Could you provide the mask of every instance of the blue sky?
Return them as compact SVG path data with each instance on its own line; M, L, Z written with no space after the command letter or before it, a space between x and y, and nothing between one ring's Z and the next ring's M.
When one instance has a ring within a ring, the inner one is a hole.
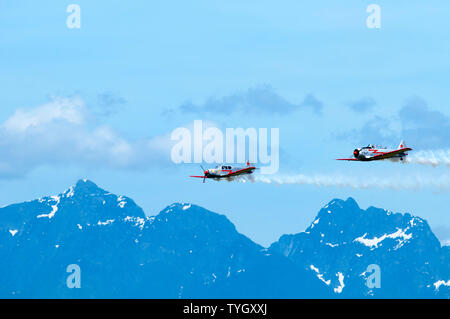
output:
M449 237L448 188L426 185L418 189L319 187L311 185L279 185L256 183L201 183L186 176L201 172L196 164L175 165L166 161L169 147L162 145L175 127L191 125L196 118L215 123L220 127L274 127L280 129L280 174L351 176L358 179L385 178L394 183L413 177L417 180L447 179L450 168L443 165L436 167L415 164L335 162L335 158L349 156L356 146L370 143L397 146L401 138L416 150L450 150L450 119L448 91L450 64L449 3L442 1L359 1L307 3L295 1L201 1L156 3L147 1L74 1L3 1L0 5L0 120L3 157L0 163L0 204L5 205L61 192L81 178L89 178L105 189L132 197L149 214L154 214L173 202L192 202L226 215L240 231L265 246L283 234L299 232L309 225L319 208L335 197L354 197L362 207L375 206L421 216L439 231L441 238ZM232 103L248 100L250 90L257 95L274 97L274 102L235 110ZM81 6L81 29L68 29L66 8L71 2ZM372 2L381 6L381 29L368 29L366 8ZM206 111L221 101L231 111L217 114ZM301 107L308 96L321 106L319 113L313 106ZM135 158L119 157L128 146L135 151ZM197 107L197 112L182 112L187 103ZM276 112L285 105L294 106L283 113ZM153 141L150 152L145 146L146 141Z

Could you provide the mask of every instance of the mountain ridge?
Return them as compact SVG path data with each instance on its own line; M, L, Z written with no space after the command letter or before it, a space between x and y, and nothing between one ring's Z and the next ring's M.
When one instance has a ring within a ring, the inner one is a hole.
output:
M305 231L295 234L281 236L279 240L270 246L269 251L277 252L290 259L302 269L310 269L317 274L318 278L335 290L347 282L347 286L342 293L347 297L371 296L380 297L395 297L393 290L405 297L433 296L432 285L444 278L448 278L448 265L440 259L446 254L444 249L432 232L428 224L424 219L413 216L409 213L401 214L373 207L363 210L359 208L354 199L350 198L345 201L337 199L331 201L319 211L316 218ZM381 273L384 284L380 289L371 289L364 285L365 273L368 266L374 264L381 268ZM409 272L414 272L423 277L420 284L409 284L411 280ZM404 289L400 289L394 285L404 279ZM448 290L442 294L448 296Z
M390 297L449 297L447 281L450 276L448 269L449 250L441 247L425 220L406 214L394 213L374 207L362 211L352 197L346 200L334 199L321 209L312 223L304 232L282 236L267 249L236 231L235 225L225 216L190 203L176 203L169 205L156 215L149 216L129 197L112 194L88 180L81 180L60 194L23 203L10 205L0 209L0 254L6 262L2 264L0 279L0 296L8 297L107 298L277 298ZM368 265L378 262L381 267L383 283L380 289L369 289L364 285L366 276L360 276ZM389 269L399 261L409 263L407 271L413 274L413 283L401 290L389 284L390 278L402 278L401 271ZM78 263L83 274L82 289L67 289L65 266Z

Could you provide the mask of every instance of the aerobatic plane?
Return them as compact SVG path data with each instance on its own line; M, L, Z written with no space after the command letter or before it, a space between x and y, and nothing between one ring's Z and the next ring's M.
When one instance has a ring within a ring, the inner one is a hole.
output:
M201 166L200 166L204 172L204 176L189 176L192 177L199 178L203 178L203 183L205 183L205 179L207 178L211 179L218 180L222 179L231 180L235 177L241 175L249 175L253 173L257 168L251 165L247 161L247 165L243 167L234 167L230 165L226 164L219 165L212 169L205 169Z
M406 146L402 140L397 149L390 149L383 147L373 145L369 144L368 146L355 149L353 153L354 158L348 158L338 159L336 160L355 161L364 161L385 160L387 159L393 161L403 161L406 156L408 155L407 151L411 151L412 149Z

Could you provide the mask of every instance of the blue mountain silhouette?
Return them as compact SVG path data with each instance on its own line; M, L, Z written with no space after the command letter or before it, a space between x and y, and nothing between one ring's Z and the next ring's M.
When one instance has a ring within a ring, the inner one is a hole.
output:
M401 214L373 207L364 210L360 209L353 198L345 200L335 199L319 211L317 217L305 231L294 235L284 235L270 247L269 251L283 255L293 261L302 269L309 269L337 295L347 298L361 298L365 297L388 298L422 298L449 297L450 260L449 247L442 247L425 220L408 214ZM379 266L380 282L379 288L367 286L367 281L373 272L368 266Z
M441 246L424 219L405 214L396 214L372 207L362 211L353 199L332 201L320 211L316 219L306 231L295 235L284 235L267 250L236 231L234 226L226 217L192 204L172 204L155 216L149 217L130 198L109 193L88 180L82 180L62 194L0 208L0 297L7 298L323 298L346 297L415 297L449 298L449 248ZM365 285L367 274L363 274L369 264L379 264L381 272L381 287L370 289ZM67 265L77 264L81 271L81 288L68 288L66 281L68 276Z

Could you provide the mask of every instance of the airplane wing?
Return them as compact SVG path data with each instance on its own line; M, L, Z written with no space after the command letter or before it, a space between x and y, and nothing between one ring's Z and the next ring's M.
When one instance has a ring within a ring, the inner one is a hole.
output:
M346 161L359 161L355 158L350 158L346 159L337 159L335 160Z
M227 175L225 176L233 176L242 174L246 172L251 171L255 169L255 167L248 167L240 170L234 171L236 172L231 172Z
M383 154L377 155L371 158L372 160L376 160L387 159L393 157L397 155L405 152L408 151L413 150L410 148L403 148L401 149L400 149L389 152Z
M189 177L200 178L209 178L211 177L199 176L191 176Z

